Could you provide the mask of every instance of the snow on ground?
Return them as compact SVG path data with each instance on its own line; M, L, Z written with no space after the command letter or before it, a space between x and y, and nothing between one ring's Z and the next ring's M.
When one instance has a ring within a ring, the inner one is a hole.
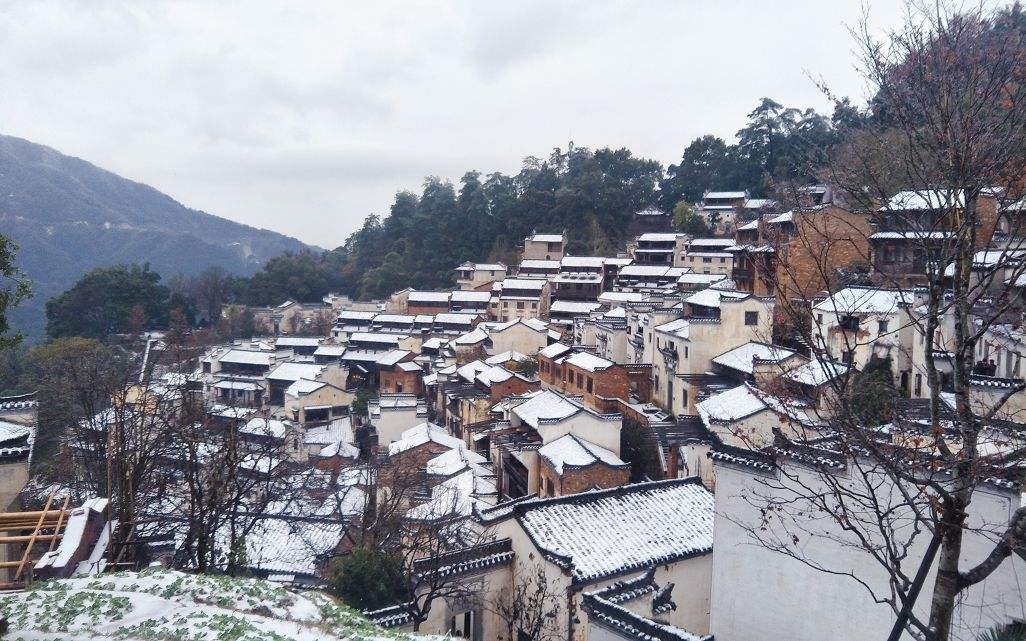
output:
M162 569L42 582L25 591L0 595L0 611L8 620L11 628L5 639L29 641L115 641L311 641L336 639L350 641L404 641L440 639L385 631L326 594L314 591L293 591L264 580L195 575Z

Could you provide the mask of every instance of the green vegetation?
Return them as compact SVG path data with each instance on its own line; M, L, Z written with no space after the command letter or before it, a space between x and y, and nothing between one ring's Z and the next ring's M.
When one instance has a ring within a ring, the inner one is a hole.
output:
M172 296L170 289L160 283L162 277L146 265L97 268L89 272L70 289L46 303L47 333L51 338L75 336L103 338L113 334L139 331L150 328L167 326L172 308L187 309L190 303Z
M365 548L356 548L349 554L333 562L330 571L333 578L331 585L331 592L353 607L363 611L379 609L401 602L407 597L408 585L404 571L402 558L397 555L385 553Z

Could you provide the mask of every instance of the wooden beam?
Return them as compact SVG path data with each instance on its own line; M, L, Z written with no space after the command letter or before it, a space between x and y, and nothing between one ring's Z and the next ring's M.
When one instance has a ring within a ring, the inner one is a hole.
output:
M47 535L40 535L33 537L28 535L22 536L0 536L0 545L5 544L12 544L28 542L32 540L43 541L51 541L55 542L61 539L63 535L61 534L49 534Z

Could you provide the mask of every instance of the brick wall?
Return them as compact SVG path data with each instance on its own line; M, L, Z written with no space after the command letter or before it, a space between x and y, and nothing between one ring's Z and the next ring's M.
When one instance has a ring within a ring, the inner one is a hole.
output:
M423 393L423 372L419 371L407 372L395 367L393 370L382 370L379 374L379 393L402 393L415 394L419 395Z
M626 484L629 480L630 474L629 469L614 468L599 462L583 468L565 468L562 476L556 473L547 459L540 457L540 484L539 491L542 496L549 496L548 491L551 484L552 495L557 496L582 492L594 488L610 488Z

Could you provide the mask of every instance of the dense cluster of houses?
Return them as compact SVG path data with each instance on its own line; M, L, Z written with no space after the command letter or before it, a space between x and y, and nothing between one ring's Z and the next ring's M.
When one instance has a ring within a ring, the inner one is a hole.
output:
M279 581L311 585L323 580L327 560L349 548L344 520L367 509L369 461L392 460L418 472L419 491L404 509L411 521L447 520L489 535L489 541L444 558L446 570L484 595L544 575L560 601L549 624L568 640L634 640L883 638L894 616L853 581L819 572L747 540L739 521L759 516L746 494L782 464L800 470L808 453L769 447L788 431L828 437L827 425L836 408L838 379L862 371L874 359L889 359L894 385L903 396L885 435L913 433L928 401L928 362L945 375L956 318L943 315L934 346L923 339L924 294L916 288L935 267L919 224L933 208L929 194L902 191L886 205L892 225L843 208L827 186L811 186L803 205L789 211L743 192L708 192L695 210L712 224L718 236L700 239L670 230L667 215L649 209L636 215L639 233L618 256L573 256L564 233L536 233L524 239L519 265L465 262L455 268L454 287L444 291L399 290L386 301L359 304L333 295L314 311L331 310L330 332L304 337L304 307L293 302L267 312L269 336L215 347L205 352L188 384L210 413L255 438L280 440L290 454L284 463L342 486L346 495L313 493L303 508L269 522L246 540L249 569ZM1026 253L1013 244L1019 207L998 208L995 201L980 204L985 213L974 270L1009 270L975 306L1004 306L1009 312L984 328L972 381L981 408L1010 396L993 429L1009 431L1009 448L1023 443L1015 414L1026 409L1026 391L1012 393L1026 376L1019 264ZM984 583L966 593L961 609L980 626L1026 617L1017 583L1026 573L1022 560L1014 558ZM496 638L502 621L481 599L442 599L419 630L484 640ZM973 504L973 517L998 523L1022 503L1021 484L996 478ZM812 543L824 557L844 557L850 571L878 580L872 564L828 536ZM817 346L789 335L783 310L801 301ZM409 626L412 618L399 605L369 614L383 626ZM855 274L848 286L838 286L837 275ZM969 542L970 556L986 544Z

